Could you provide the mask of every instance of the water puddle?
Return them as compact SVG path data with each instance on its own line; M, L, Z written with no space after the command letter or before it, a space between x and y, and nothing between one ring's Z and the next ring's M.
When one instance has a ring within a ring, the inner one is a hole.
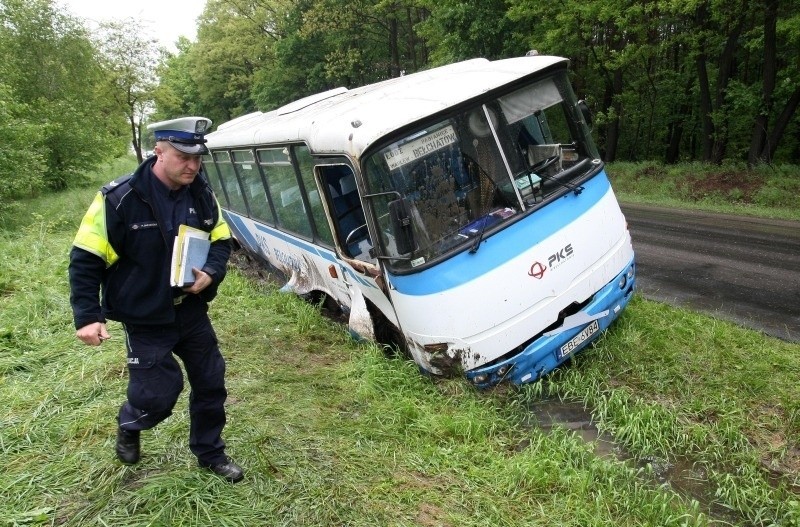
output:
M533 427L538 427L546 431L556 428L564 428L571 431L586 442L592 444L595 454L600 457L622 459L630 459L620 447L614 443L613 438L608 434L600 432L592 420L591 413L578 403L568 402L557 399L546 399L532 403L529 408L531 412L531 418L525 425Z
M640 472L652 483L659 486L664 485L668 486L685 499L698 501L700 512L705 513L709 518L736 523L742 519L714 500L715 488L708 480L704 470L698 468L687 458L683 457L667 460L652 457L636 458L613 440L613 436L599 430L593 420L590 411L584 408L581 403L564 401L557 399L543 399L529 405L530 417L524 425L548 431L557 428L569 429L578 437L592 446L595 454L600 457L624 462L638 468L652 467L649 471Z

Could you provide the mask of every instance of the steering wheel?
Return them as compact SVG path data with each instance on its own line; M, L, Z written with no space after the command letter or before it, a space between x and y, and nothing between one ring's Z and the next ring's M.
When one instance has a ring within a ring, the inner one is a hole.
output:
M357 232L363 229L368 225L366 223L359 226L354 229L346 236L344 244L349 245L351 241L351 240Z
M543 170L549 167L559 159L561 155L555 155L546 158L538 162L533 164L530 168L530 172L538 172Z

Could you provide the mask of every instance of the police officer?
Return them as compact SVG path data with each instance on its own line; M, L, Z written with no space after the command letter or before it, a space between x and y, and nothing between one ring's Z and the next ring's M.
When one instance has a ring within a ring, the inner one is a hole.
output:
M201 155L207 153L205 134L212 122L204 117L186 117L149 125L156 138L155 152L130 175L119 178L102 188L85 214L71 249L69 269L71 301L78 338L86 344L96 346L110 338L105 320L121 321L126 339L128 374L127 400L119 409L116 454L124 464L136 464L140 458L140 431L150 429L169 416L183 387L183 375L175 356L182 360L191 389L189 401L190 423L189 447L202 466L234 483L243 479L243 470L226 455L221 433L226 421L224 405L227 394L224 380L225 366L208 313L208 303L216 296L231 250L229 228L220 213L218 202L205 178L197 176L201 169ZM207 231L211 244L204 266L192 270L195 282L180 288L169 285L173 243L181 224Z

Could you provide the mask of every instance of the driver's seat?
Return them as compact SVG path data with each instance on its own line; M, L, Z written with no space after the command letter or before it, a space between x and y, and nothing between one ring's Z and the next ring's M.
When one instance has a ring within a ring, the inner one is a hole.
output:
M351 173L341 178L339 182L340 190L339 196L333 198L339 229L340 243L346 250L349 256L356 258L362 252L359 246L360 242L368 238L368 230L364 228L357 232L345 248L345 239L352 231L366 223L362 205L359 198L354 175Z

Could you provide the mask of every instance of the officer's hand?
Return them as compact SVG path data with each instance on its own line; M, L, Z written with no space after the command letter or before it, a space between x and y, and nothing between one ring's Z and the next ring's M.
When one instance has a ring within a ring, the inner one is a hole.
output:
M212 283L212 279L210 275L197 268L191 268L195 278L194 284L189 287L182 288L184 292L190 294L198 294Z
M76 331L76 335L81 341L87 345L97 346L103 343L102 342L111 338L110 334L107 332L106 323L96 322L85 326Z

